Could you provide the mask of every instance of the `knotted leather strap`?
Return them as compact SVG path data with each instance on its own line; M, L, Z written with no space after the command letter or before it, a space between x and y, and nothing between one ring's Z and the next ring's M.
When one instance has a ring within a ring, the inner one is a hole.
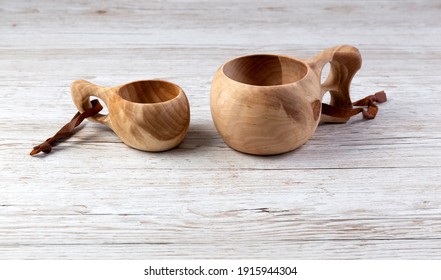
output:
M353 103L352 102L353 106L358 106L367 107L366 109L362 108L346 109L338 107L323 103L322 106L322 114L328 115L333 117L344 118L349 118L362 112L364 119L374 119L378 111L378 106L374 103L382 103L387 101L386 93L383 90L372 95L366 97Z
M63 138L68 138L74 134L74 130L84 119L95 115L99 113L103 108L101 104L100 104L97 99L91 101L92 107L84 112L83 113L77 112L70 122L63 126L53 137L49 138L45 141L39 145L35 146L30 153L31 156L35 155L41 152L50 153L52 149L54 142Z

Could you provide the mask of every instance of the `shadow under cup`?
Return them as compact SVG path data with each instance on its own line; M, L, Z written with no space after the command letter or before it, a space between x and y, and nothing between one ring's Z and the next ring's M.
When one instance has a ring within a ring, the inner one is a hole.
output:
M117 93L120 97L130 102L147 104L167 102L175 98L182 92L181 88L174 84L169 82L158 80L149 80L145 81L140 81L134 82L124 85L120 87Z
M257 86L275 86L293 83L302 79L307 74L308 70L307 66L303 62L289 57L274 55L251 55L234 59L226 63L223 68L223 73L229 78L235 81L245 84Z

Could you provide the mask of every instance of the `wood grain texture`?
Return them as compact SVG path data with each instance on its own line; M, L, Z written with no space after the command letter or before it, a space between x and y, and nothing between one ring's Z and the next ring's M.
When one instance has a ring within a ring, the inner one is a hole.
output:
M143 151L156 152L169 150L180 144L184 138L188 130L190 122L190 106L184 91L177 85L166 81L158 80L151 80L137 81L114 87L102 87L83 80L76 80L71 85L71 93L73 101L79 111L83 112L91 107L90 99L94 96L100 98L108 108L108 114L99 114L88 119L103 124L115 132L122 141L129 146Z
M212 117L217 130L226 144L236 150L246 153L258 155L273 155L292 151L304 144L314 133L321 118L321 105L324 94L329 91L331 96L330 105L343 110L352 110L352 104L349 92L351 80L361 65L361 56L357 48L350 46L339 46L325 50L308 62L295 58L285 56L269 54L258 54L239 57L225 63L217 71L212 81L210 104ZM342 123L348 121L350 117L338 118L324 115L322 121ZM321 84L321 75L323 68L326 63L331 63L331 70L327 79Z
M314 118L313 104L320 100L320 74L310 70L307 64L287 57L272 55L252 55L234 59L223 65L216 73L212 81L210 104L212 117L217 130L227 144L234 149L245 153L263 155L278 154L293 150L306 142L316 129L320 118Z
M378 258L441 259L441 113L439 108L441 49L440 1L268 1L104 1L43 1L1 1L0 13L0 259L129 259L168 258L273 258L338 259ZM279 156L259 157L239 153L229 148L217 133L210 116L209 97L211 79L221 64L235 57L256 53L272 53L304 58L312 57L328 46L348 44L358 47L363 56L363 65L351 84L351 97L356 100L383 88L388 94L389 101L381 105L376 120L365 121L355 118L344 124L319 126L311 139L299 149ZM171 81L184 89L191 104L191 123L187 136L178 148L164 153L148 153L129 148L107 127L88 121L74 137L54 147L50 156L31 158L28 154L30 148L59 129L77 111L70 98L69 85L73 80L84 79L100 85L115 85L155 78Z

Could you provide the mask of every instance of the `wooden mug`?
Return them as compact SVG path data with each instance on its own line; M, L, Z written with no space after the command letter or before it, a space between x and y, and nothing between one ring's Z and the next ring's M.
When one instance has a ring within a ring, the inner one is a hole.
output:
M103 124L112 129L125 144L137 149L147 151L161 151L168 150L176 146L183 140L189 127L190 117L189 103L183 90L178 86L170 82L159 80L152 80L138 81L114 87L102 87L83 80L78 80L71 83L71 92L73 101L79 111L83 112L91 107L90 97L95 96L101 99L106 105L108 109L108 115L99 114L89 118L89 120Z
M327 49L309 61L303 61L296 58L278 55L254 55L239 57L223 64L216 73L212 82L210 104L212 116L217 130L227 144L234 149L245 153L261 155L279 154L294 150L303 144L313 135L320 121L331 122L346 122L349 118L338 118L321 114L322 98L328 90L331 96L331 105L346 109L353 109L349 93L350 84L353 77L361 66L361 56L357 48L350 46L339 46ZM323 68L329 62L331 67L330 72L325 82L321 85L321 73Z

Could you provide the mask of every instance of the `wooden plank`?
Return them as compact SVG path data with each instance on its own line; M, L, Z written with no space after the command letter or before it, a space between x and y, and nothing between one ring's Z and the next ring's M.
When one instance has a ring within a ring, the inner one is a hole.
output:
M0 9L0 258L56 259L227 258L295 258L318 259L400 258L425 259L441 257L441 116L438 108L441 53L439 3L434 0L417 3L413 1L317 1L305 3L288 1L196 1L124 2L112 1L87 3L65 0L54 3L44 0L39 2L3 1ZM352 93L354 101L383 88L388 93L389 101L381 106L376 120L363 121L360 116L343 125L321 125L308 143L295 152L277 156L259 157L242 154L228 148L216 132L210 116L209 95L211 78L221 64L232 57L253 53L276 53L306 58L314 56L324 48L340 44L351 44L359 47L363 57L363 67L353 80ZM86 123L77 134L57 146L49 156L31 158L27 155L32 147L48 137L75 114L69 91L69 83L78 78L109 86L148 78L161 78L181 85L189 97L192 113L191 127L185 140L177 149L162 153L145 153L127 147L108 129L95 123Z

